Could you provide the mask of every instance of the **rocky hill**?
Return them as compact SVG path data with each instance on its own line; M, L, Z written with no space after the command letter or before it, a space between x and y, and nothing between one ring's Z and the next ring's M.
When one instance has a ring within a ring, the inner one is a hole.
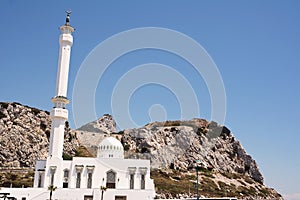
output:
M197 167L200 172L200 185L199 189L201 194L207 197L213 197L232 196L244 199L281 199L281 196L275 190L265 187L263 181L263 177L254 159L248 155L240 143L226 126L221 126L214 122L209 122L203 119L193 119L189 121L177 121L155 122L136 129L130 129L122 131L122 143L126 150L127 157L144 158L151 158L152 176L154 176L156 186L160 188L157 192L159 196L164 198L183 197L190 197L190 190L194 191L195 183L195 168Z
M49 112L26 106L24 106L18 103L12 103L0 102L0 167L33 167L37 159L45 159L48 155L48 151L50 132L51 122ZM79 146L79 142L71 131L67 123L66 125L64 151L68 155L75 156L76 150Z
M264 180L254 159L249 155L227 127L218 125L216 122L209 122L203 119L194 119L187 121L176 121L156 122L148 124L140 128L128 129L115 133L115 123L110 115L105 115L101 118L93 122L89 123L77 130L78 134L86 146L93 155L96 156L97 145L103 139L105 135L110 134L119 139L123 144L126 158L147 159L151 159L151 173L157 188L157 193L159 198L172 198L191 197L195 196L195 185L196 179L195 172L196 166L199 171L200 195L208 197L218 197L229 196L238 197L242 199L282 199L281 195L277 193L274 189L268 188L263 183ZM104 122L109 124L99 126L99 121ZM102 131L91 132L95 127ZM101 127L112 127L104 131Z
M71 130L66 122L64 157L70 160L72 156L95 156L98 145L105 135L114 135L122 142L125 152L125 157L142 159L146 158L151 160L151 175L155 182L157 193L159 198L190 197L195 195L196 167L199 172L199 190L201 195L209 197L232 196L242 199L283 199L274 189L267 188L263 182L263 177L255 161L244 149L227 127L221 126L214 122L209 122L203 119L194 119L187 121L171 121L150 123L140 128L130 129L116 132L116 124L111 115L105 115L99 119L83 126L76 130ZM43 159L47 157L50 129L50 118L48 112L15 103L0 103L0 167L33 167L36 159Z
M180 170L188 170L194 168L197 160L199 160L204 167L219 172L229 172L249 175L254 180L260 183L263 183L263 178L255 161L251 156L247 154L241 145L227 128L223 126L219 126L214 122L208 122L202 119L195 119L188 121L168 121L164 123L152 123L138 129L133 129L125 130L122 139L124 146L129 148L130 152L138 152L150 156L153 168L168 168Z
M115 121L114 121L112 116L108 114L104 114L103 117L99 118L99 119L84 125L77 129L79 131L83 131L97 133L108 133L115 132L117 131L116 126L116 125Z

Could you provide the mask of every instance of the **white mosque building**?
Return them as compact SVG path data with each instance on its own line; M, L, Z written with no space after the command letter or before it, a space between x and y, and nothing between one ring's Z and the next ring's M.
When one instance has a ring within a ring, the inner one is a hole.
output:
M62 155L63 151L64 131L65 122L68 118L68 111L65 106L70 102L66 97L67 93L68 77L70 59L71 47L73 43L72 33L74 29L70 24L70 13L67 13L66 23L60 27L61 33L59 40L60 45L56 89L56 95L52 99L54 106L50 113L52 119L50 140L49 155L46 160L38 160L36 163L33 188L2 188L1 193L9 197L14 197L18 200L45 200L50 198L48 186L58 187L52 194L52 200L98 200L102 199L109 200L141 200L154 199L155 193L154 183L150 176L150 160L124 159L124 150L120 141L113 137L107 137L98 145L98 153L96 158L75 157L71 160L63 160Z

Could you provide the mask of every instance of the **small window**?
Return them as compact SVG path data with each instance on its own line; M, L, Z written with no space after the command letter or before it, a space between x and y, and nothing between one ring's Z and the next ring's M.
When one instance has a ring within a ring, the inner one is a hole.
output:
M68 182L63 182L63 188L68 188Z
M134 189L134 174L130 174L130 189Z
M69 176L69 170L65 169L67 170L64 170L64 178L68 178Z
M93 196L91 195L85 195L84 198L84 200L93 200Z
M41 188L42 186L42 174L40 172L38 180L38 188Z
M141 189L145 189L145 176L143 173L141 176Z
M76 183L76 188L80 188L81 178L81 173L79 172L77 172Z
M127 198L127 196L115 196L115 200L126 200Z
M87 187L88 188L92 188L92 173L88 173Z

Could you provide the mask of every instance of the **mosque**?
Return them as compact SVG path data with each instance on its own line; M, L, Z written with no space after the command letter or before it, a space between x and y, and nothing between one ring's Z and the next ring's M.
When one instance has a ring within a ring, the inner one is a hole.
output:
M65 123L68 118L68 111L65 106L69 103L67 96L68 77L71 49L73 42L73 38L72 33L74 29L70 24L70 13L67 12L66 23L60 27L61 34L59 39L60 47L56 87L56 94L52 99L54 106L50 113L52 121L50 138L49 155L46 160L37 160L35 169L34 182L33 188L2 188L1 193L12 199L23 200L41 200L50 199L50 193L49 189L56 188L52 193L52 200L98 200L102 199L117 200L130 200L139 199L141 200L154 199L155 195L155 188L153 180L150 177L150 160L124 159L124 150L120 141L113 137L107 137L99 144L97 158L75 157L71 160L63 160L62 156L63 152L64 133Z

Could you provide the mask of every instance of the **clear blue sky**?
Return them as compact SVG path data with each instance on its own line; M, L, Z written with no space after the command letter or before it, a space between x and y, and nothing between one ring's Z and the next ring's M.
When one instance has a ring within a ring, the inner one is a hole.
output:
M300 163L299 148L300 96L299 92L300 82L299 76L300 72L300 22L300 1L259 0L249 1L135 1L85 1L78 3L67 1L50 1L52 2L3 0L0 7L0 22L1 26L0 39L1 70L0 87L0 101L14 101L49 111L52 107L50 99L54 94L57 65L59 28L64 22L65 16L64 10L72 9L71 23L76 29L74 35L74 44L72 49L68 96L72 97L73 85L78 71L86 56L101 42L113 35L133 28L148 27L161 27L178 31L191 37L204 47L217 65L225 86L227 98L227 110L225 123L258 163L268 186L273 187L283 194L293 194L300 193ZM192 86L200 103L200 116L193 116L210 119L210 97L204 81L185 61L170 53L156 50L143 50L129 53L121 57L110 66L99 83L96 94L96 112L98 116L111 112L111 96L113 88L122 75L135 66L148 63L160 63L172 67L187 78ZM152 105L161 104L167 112L167 119L180 119L180 108L175 96L167 88L151 84L138 89L131 97L129 107L133 119L139 126L151 121L147 111ZM70 122L74 127L71 106L68 107L71 111Z

